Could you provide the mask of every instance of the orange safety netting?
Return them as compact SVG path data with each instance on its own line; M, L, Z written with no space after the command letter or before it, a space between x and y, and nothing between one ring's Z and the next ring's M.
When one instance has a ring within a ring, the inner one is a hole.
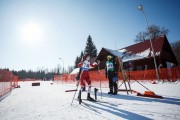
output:
M129 71L124 72L126 78L127 77L129 78L127 79L133 80L133 79L137 80L150 81L157 80L156 71L157 70L153 69L152 70L134 71ZM165 81L169 81L173 82L179 80L180 80L180 66L173 68L163 68L158 70L160 80ZM105 76L105 70L101 70L97 71L89 71L89 74L92 81L92 86L93 84L95 85L99 84L101 82L103 87L104 86L107 87L108 83L108 81L106 77ZM76 78L75 80L76 75L69 74L65 74L63 75L55 75L54 77L54 81L58 83L72 83L76 82ZM123 79L121 71L120 73L119 71L118 76L119 80L121 80ZM131 75L130 76L130 77L127 76Z
M13 75L12 72L3 70L0 70L0 97L11 91L12 89L18 86L18 76Z

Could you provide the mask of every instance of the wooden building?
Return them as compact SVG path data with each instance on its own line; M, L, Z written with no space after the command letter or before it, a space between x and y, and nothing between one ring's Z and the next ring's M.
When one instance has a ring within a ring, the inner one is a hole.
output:
M105 48L102 48L96 59L96 61L99 60L101 61L100 68L101 69L103 69L105 66L106 58L108 54L122 58L124 68L127 69L127 68L131 68L131 70L136 70L153 69L155 68L153 56L153 53L151 47L150 40L145 40L147 41L142 42L126 47L122 48L118 50L113 50ZM173 52L166 36L164 34L163 36L157 37L153 39L152 40L152 44L154 49L154 53L158 69L160 67L166 68L171 66L172 65L178 65L178 63L175 56Z

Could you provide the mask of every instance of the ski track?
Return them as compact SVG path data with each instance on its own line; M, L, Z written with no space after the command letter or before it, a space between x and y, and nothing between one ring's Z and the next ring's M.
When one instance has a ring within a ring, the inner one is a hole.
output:
M152 119L175 120L180 120L180 96L179 92L180 88L180 83L161 83L154 85L147 82L141 83L157 94L163 95L164 99L159 99L147 98L139 97L134 94L126 95L126 92L120 92L115 96L113 95L111 96L107 94L108 90L107 88L102 88L102 100L101 97L101 93L100 89L97 95L99 101L102 101L112 103L112 105L107 103L97 102L92 102L84 100L83 102L87 103L89 107L82 103L80 106L77 100L78 91L72 105L71 104L74 92L65 92L65 90L76 89L76 85L60 84L49 84L53 81L40 81L41 85L39 86L31 86L31 82L20 82L21 88L14 89L9 96L4 99L0 102L0 120L62 120L118 120L129 119L148 120ZM141 87L134 81L131 85L133 90L136 90L141 92L146 90ZM86 99L88 93L84 92L82 94L82 99ZM92 93L92 97L94 97L94 93Z

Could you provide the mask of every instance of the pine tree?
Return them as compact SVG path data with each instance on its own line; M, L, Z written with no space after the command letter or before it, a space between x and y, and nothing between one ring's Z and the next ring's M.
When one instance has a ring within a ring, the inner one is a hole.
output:
M82 50L80 56L77 56L75 61L75 65L74 68L77 68L79 63L80 63L82 58L84 55L83 51Z
M83 51L81 51L80 58L81 60L84 55Z
M74 68L77 68L79 63L82 59L84 55L85 52L89 54L90 54L91 58L96 57L97 57L97 50L95 45L92 40L91 36L89 34L86 45L84 52L84 54L82 50L80 56L77 56L75 62Z
M77 56L75 61L75 65L74 68L77 68L78 66L79 57Z
M97 50L95 45L92 40L92 38L89 34L86 45L85 50L86 53L90 54L91 57L94 58L92 57L97 57Z

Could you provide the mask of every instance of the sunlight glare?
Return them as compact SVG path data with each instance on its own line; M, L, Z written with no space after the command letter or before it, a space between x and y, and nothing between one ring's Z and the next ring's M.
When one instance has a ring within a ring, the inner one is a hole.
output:
M28 44L32 44L33 45L38 44L38 41L39 43L43 36L42 26L41 25L34 22L31 22L26 24L20 29L21 32L21 36L23 40L24 41Z

